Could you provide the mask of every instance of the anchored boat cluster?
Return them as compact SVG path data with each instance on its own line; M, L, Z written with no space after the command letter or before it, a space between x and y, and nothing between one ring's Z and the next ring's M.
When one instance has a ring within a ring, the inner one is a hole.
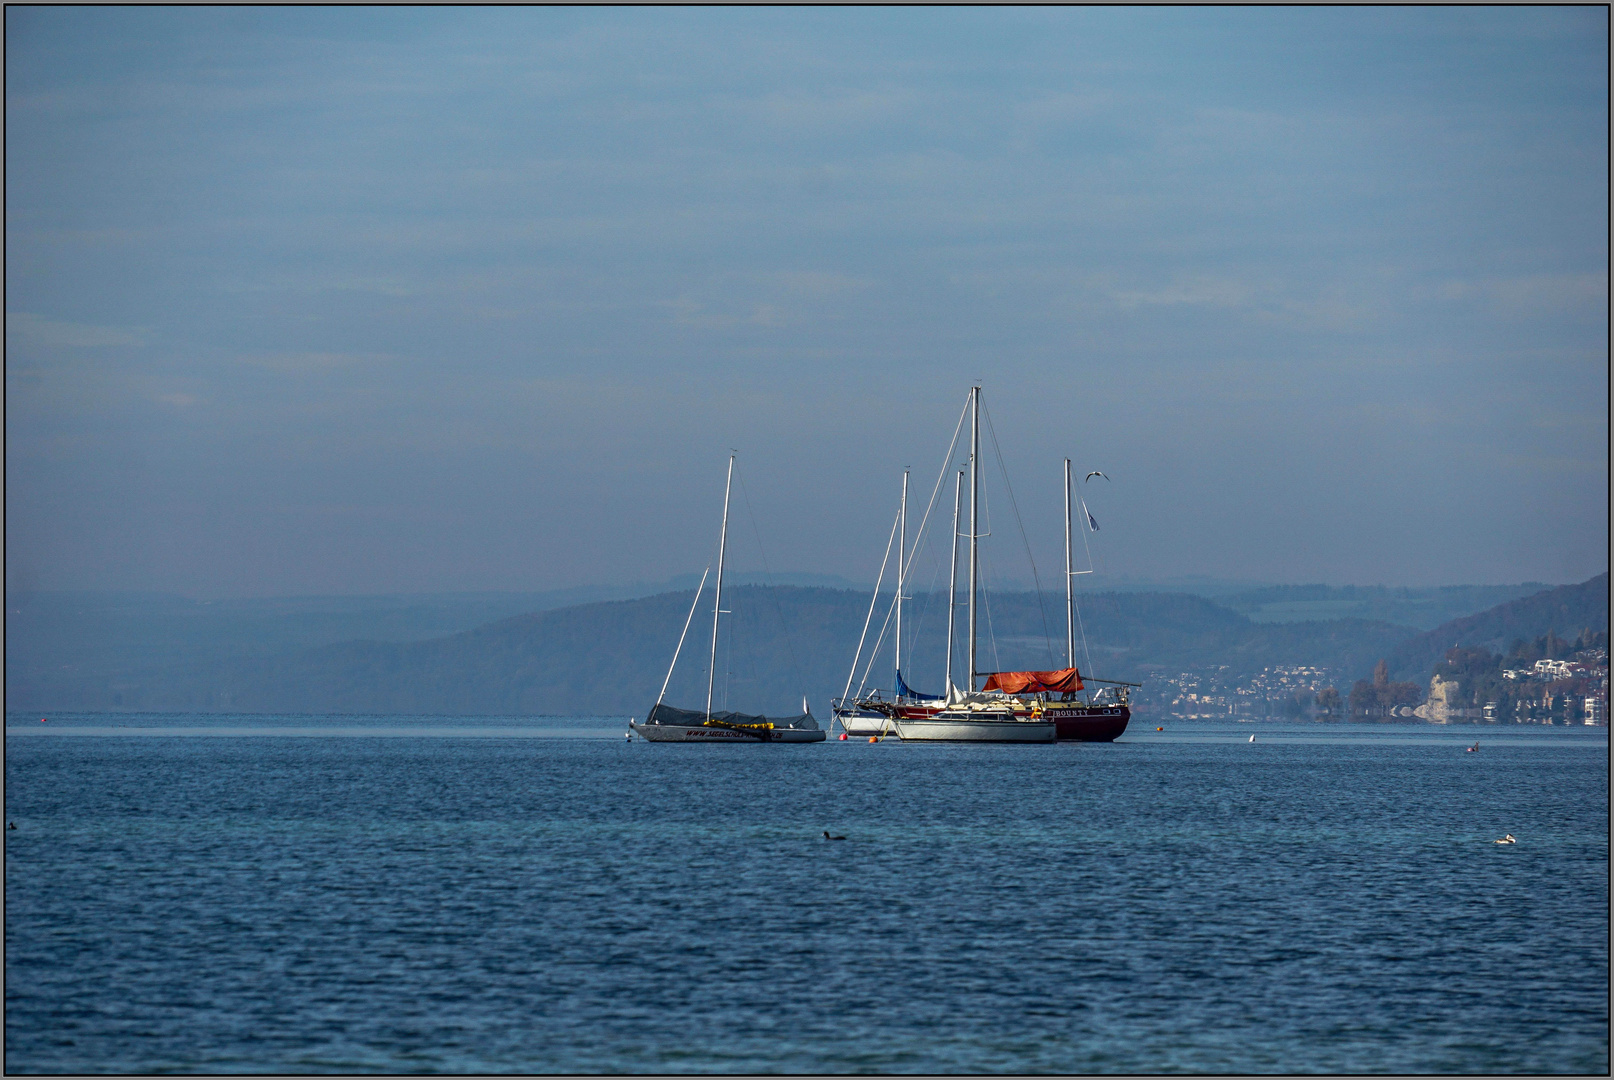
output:
M1091 571L1073 570L1071 461L1065 458L1065 566L1067 625L1067 668L1047 671L979 672L977 662L977 602L979 590L981 387L973 386L965 407L971 423L968 467L956 471L951 553L945 694L933 695L913 691L904 678L902 616L909 563L914 553L907 544L908 471L904 471L901 502L892 533L897 542L897 586L895 600L895 676L893 693L851 691L885 573L882 567L845 691L832 702L833 721L847 735L879 737L893 734L904 740L994 742L1112 741L1126 730L1130 715L1128 692L1139 684L1083 677L1075 663L1074 577ZM826 738L804 699L801 716L777 718L711 711L734 455L730 454L712 614L711 658L705 712L676 709L663 702L707 578L703 573L659 697L642 725L630 720L630 729L651 741L711 741L818 742ZM967 608L966 658L968 675L961 686L954 679L956 607ZM967 601L958 603L959 538L967 539ZM969 488L968 532L960 533L966 475ZM957 427L946 458L950 463L958 437ZM1098 526L1083 504L1083 512L1093 530Z

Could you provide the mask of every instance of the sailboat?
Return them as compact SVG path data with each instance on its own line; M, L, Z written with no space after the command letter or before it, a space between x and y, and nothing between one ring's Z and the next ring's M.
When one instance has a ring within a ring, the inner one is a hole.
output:
M630 720L630 730L649 741L672 742L728 742L739 741L800 743L825 741L826 732L817 725L804 696L802 715L779 718L725 711L714 712L712 708L726 551L726 538L734 464L733 454L729 460L715 584L708 687L704 712L676 708L663 702L708 575L703 573L660 693L643 724Z
M833 720L850 736L883 735L895 733L891 713L892 705L917 702L941 702L943 698L918 693L908 686L903 676L903 603L906 599L907 572L913 553L907 550L907 508L910 473L904 470L897 518L893 525L893 538L897 546L897 582L894 600L895 630L895 676L894 697L888 700L880 691L868 698L856 699L849 694L864 641L860 641L843 697L832 701ZM891 540L877 579L869 613L871 618L880 593L886 565L889 561ZM867 638L868 622L866 618L863 638ZM954 533L957 524L955 507Z
M980 386L970 388L971 450L969 461L970 502L968 560L967 690L955 686L952 679L954 598L956 594L959 503L962 491L962 472L955 486L955 507L949 601L947 675L947 695L945 701L897 705L892 711L897 734L905 741L1054 742L1057 732L1055 724L1027 711L1016 710L1017 701L1002 694L976 691L977 665L977 598L979 590L980 418Z
M1103 684L1103 688L1083 700L1075 692L1085 689L1075 663L1074 578L1091 571L1078 571L1073 568L1071 460L1066 458L1064 464L1065 532L1064 538L1067 615L1067 671L1076 677L1075 685L1052 685L1057 680L1041 680L1042 714L1055 722L1060 740L1111 742L1125 731L1130 718L1128 691L1140 685L1088 677L1086 681ZM1038 676L1062 676L1065 672L1017 673ZM1060 700L1054 702L1049 695L1060 692Z
M850 735L896 733L905 738L992 739L993 734L1013 733L1012 741L1045 741L1045 735L1027 728L971 727L978 719L1053 722L1056 739L1076 741L1112 741L1125 731L1130 717L1128 690L1139 684L1083 677L1075 664L1074 578L1087 572L1073 568L1071 462L1065 459L1065 567L1067 611L1067 668L1053 671L976 672L976 597L978 586L977 520L979 501L979 387L973 387L970 404L972 419L970 469L971 505L968 534L959 533L964 471L956 473L948 613L946 697L933 697L913 691L905 681L901 664L901 637L898 633L895 696L889 699L879 692L854 700L844 697L835 703L835 718ZM954 620L960 534L969 536L969 680L965 689L954 683ZM900 628L906 564L899 546L896 616ZM903 504L894 531L906 538L906 473ZM977 676L987 677L980 693L975 690ZM1086 688L1087 681L1103 685L1096 693Z
M1128 692L1141 684L1083 676L1076 666L1074 653L1075 639L1074 578L1091 571L1076 571L1073 566L1071 461L1064 459L1065 502L1065 568L1067 612L1067 668L1049 671L983 672L987 677L983 690L1000 696L985 698L986 707L1007 707L1016 717L1053 721L1059 741L1111 742L1126 731L1130 716ZM904 718L916 722L930 716L940 717L948 709L939 709L922 702L898 702L893 709ZM1088 682L1102 685L1096 693L1087 689ZM971 644L971 671L975 671ZM952 686L950 665L947 685Z

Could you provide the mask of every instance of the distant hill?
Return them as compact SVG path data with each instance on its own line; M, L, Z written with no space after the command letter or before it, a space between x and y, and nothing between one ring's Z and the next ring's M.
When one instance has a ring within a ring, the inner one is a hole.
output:
M293 651L360 640L406 642L439 638L519 615L596 602L637 598L695 588L700 575L679 575L664 582L575 587L541 592L500 592L288 597L197 600L173 594L93 592L11 592L6 597L6 671L8 688L58 677L128 676L190 661L204 663L273 656ZM848 588L856 584L826 575L776 575L770 583ZM731 585L755 583L756 574L730 574Z
M1270 586L1218 597L1216 601L1259 622L1290 622L1358 618L1409 626L1427 631L1455 619L1552 588L1546 583L1530 582L1515 585L1419 587L1295 585Z
M282 650L271 655L176 657L172 662L125 666L112 671L38 670L6 673L9 707L40 710L445 714L642 714L657 694L693 595L687 591L519 615L425 641L364 640ZM1351 672L1368 666L1416 632L1410 628L1358 619L1263 625L1199 596L1123 592L1088 595L1081 603L1088 646L1077 659L1086 673L1138 682L1153 672L1225 665L1238 672L1277 664L1316 664ZM797 707L804 692L820 716L844 687L869 603L867 593L823 588L741 586L725 592L726 616L716 684L716 703L739 709L781 712ZM980 613L982 671L1064 666L1063 605L1054 598L1012 593L989 596ZM940 689L944 664L945 596L920 594L907 609L909 680L920 689ZM667 700L687 706L705 702L710 591L690 630ZM892 660L889 630L878 660L869 668L871 684L890 685ZM870 630L870 644L878 639L887 605L882 601Z
M1607 631L1610 624L1609 592L1610 578L1607 571L1582 583L1545 590L1447 623L1402 643L1385 656L1391 677L1427 683L1434 667L1452 646L1481 647L1505 655L1514 640L1533 639L1553 630L1572 639L1583 628Z

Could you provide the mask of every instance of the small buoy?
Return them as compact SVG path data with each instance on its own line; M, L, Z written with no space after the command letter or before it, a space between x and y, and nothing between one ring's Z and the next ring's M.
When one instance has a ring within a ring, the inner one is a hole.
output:
M40 722L47 722L46 718L40 718Z
M9 830L16 830L18 827L15 822L11 822L7 825Z
M625 741L632 742L632 735L630 731L625 734Z
M1163 731L1163 726L1157 726L1156 730L1159 731Z
M848 739L848 735L846 732L842 732L839 737L840 741L845 741Z
M1477 740L1474 745L1466 748L1466 752L1476 752L1479 748L1479 744Z
M871 735L868 740L870 743L874 743L878 742L878 737Z

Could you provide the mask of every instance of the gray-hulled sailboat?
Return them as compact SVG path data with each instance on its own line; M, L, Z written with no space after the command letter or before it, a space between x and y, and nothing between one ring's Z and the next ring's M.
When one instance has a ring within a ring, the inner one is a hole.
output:
M728 468L715 588L708 687L705 712L679 709L663 703L706 578L705 572L698 587L660 694L642 725L630 720L630 729L649 741L676 742L731 742L735 741L803 743L824 741L827 733L818 727L804 696L802 715L780 718L712 710L725 555L730 496L735 460L731 454Z

